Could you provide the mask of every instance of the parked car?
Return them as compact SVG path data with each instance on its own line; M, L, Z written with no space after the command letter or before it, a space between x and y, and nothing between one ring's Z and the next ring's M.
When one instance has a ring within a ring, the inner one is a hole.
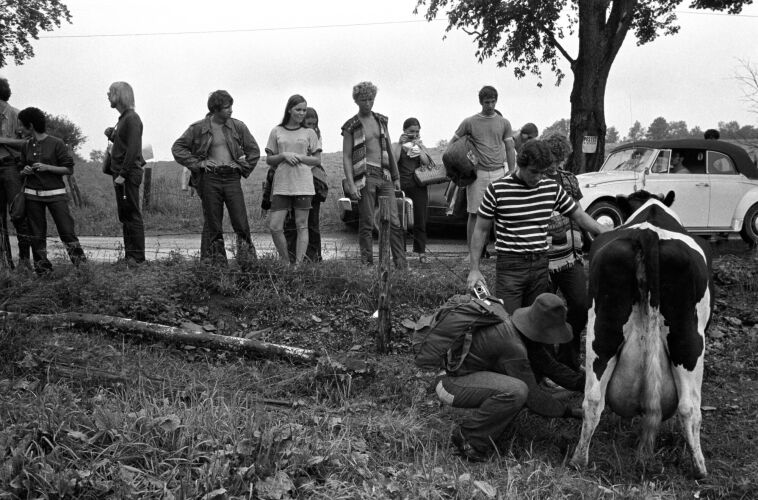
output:
M654 193L676 192L672 208L688 231L702 234L739 233L745 241L752 245L758 244L758 169L744 149L738 145L718 140L685 139L681 140L647 141L626 144L612 151L598 172L577 175L584 198L580 202L586 212L598 221L615 227L623 222L621 213L615 202L615 195L626 195L641 189ZM674 173L671 169L671 160L674 155L681 155L688 173Z
M429 201L427 208L427 231L431 233L438 233L446 235L459 234L465 235L465 230L467 221L465 188L459 188L452 182L428 185ZM357 229L359 209L358 202L353 200L351 204L351 210L345 210L341 208L341 220L351 228ZM374 214L378 218L378 210ZM378 227L377 220L374 227Z

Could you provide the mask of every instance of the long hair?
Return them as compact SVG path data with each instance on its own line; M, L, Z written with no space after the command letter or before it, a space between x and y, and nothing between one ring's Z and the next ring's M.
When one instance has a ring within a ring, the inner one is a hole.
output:
M312 107L307 107L305 116L304 121L310 119L315 119L316 123L313 129L320 140L321 138L321 134L319 126L319 119L317 111Z
M305 103L306 101L302 95L296 94L290 97L287 102L285 109L283 118L280 125L285 127L289 120L290 116L290 110L296 106L301 103Z
M134 92L130 84L122 81L118 81L111 84L110 88L115 92L116 98L116 103L128 109L135 109L135 103Z

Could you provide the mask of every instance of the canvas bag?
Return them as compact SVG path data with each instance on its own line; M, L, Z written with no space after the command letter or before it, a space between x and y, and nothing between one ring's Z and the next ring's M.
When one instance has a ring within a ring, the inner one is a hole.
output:
M448 176L454 183L460 187L464 187L473 183L476 179L476 171L479 160L479 155L470 138L465 136L449 145L443 154L442 159L444 165Z
M412 347L416 366L426 371L445 369L451 373L457 371L469 353L474 334L481 328L501 323L509 316L500 303L493 300L484 300L465 295L455 295L432 314L419 319L412 335Z
M26 175L24 177L20 191L15 195L10 204L9 213L11 220L16 223L25 219L26 215L26 209L25 205L26 199L25 191L26 181Z

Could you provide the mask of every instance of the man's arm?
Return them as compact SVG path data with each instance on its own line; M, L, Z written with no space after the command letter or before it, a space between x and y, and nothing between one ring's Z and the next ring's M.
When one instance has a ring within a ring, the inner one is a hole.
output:
M583 229L593 235L600 234L612 230L612 229L607 226L600 224L590 216L577 204L576 210L569 217L576 222Z
M356 188L353 177L352 153L353 141L352 134L345 131L343 134L343 168L348 192L344 194L353 199L360 199L360 193Z
M467 280L467 288L472 289L479 281L486 282L479 268L482 251L487 241L493 219L477 216L473 233L471 239L469 251L470 257L470 271Z
M509 173L514 171L516 167L516 158L515 147L514 142L512 137L508 137L504 142L506 150L506 160L508 168Z
M239 122L242 130L242 148L245 154L244 159L235 159L240 168L242 177L247 178L254 170L260 158L260 148L248 128L244 123Z
M123 163L117 166L113 169L122 179L130 171L134 169L136 164L137 159L141 153L142 125L139 119L135 114L131 114L124 122L121 129L116 132L122 137L126 148Z
M199 158L194 155L191 150L192 138L192 127L189 127L174 143L171 150L175 160L180 164L189 169L193 173L197 173L201 171L203 167Z
M20 150L20 149L26 141L25 139L21 139L2 137L0 135L0 145L9 146L15 149Z

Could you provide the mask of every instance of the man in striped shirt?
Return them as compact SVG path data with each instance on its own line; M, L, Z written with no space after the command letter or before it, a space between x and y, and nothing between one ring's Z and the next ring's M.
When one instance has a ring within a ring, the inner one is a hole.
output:
M504 301L505 309L512 314L517 308L530 306L538 295L548 291L547 230L552 211L556 211L576 222L579 226L592 234L598 234L611 229L598 223L583 211L556 181L544 177L552 162L550 150L541 140L531 140L525 144L517 159L517 170L490 184L487 188L477 214L477 219L469 250L471 267L466 284L471 289L479 282L486 282L479 268L482 249L486 242L493 220L495 224L497 258L495 295Z

